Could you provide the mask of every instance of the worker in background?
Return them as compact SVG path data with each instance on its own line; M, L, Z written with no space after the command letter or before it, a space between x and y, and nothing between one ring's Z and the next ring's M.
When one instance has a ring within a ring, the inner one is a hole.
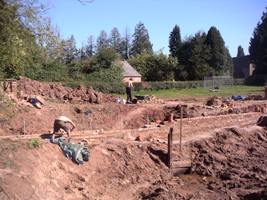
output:
M65 116L59 116L61 117L57 117L54 122L53 133L52 132L53 136L52 134L53 139L55 138L55 134L59 132L60 129L62 129L67 133L68 139L70 136L70 132L73 131L73 130L76 126L74 122L67 117ZM69 124L71 124L72 128L70 129L68 125Z
M127 99L127 103L132 103L132 95L131 91L133 87L132 79L131 77L127 83L126 88Z

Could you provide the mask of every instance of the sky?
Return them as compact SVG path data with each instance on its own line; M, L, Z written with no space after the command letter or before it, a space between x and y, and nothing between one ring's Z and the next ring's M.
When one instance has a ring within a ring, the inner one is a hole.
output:
M248 54L249 43L255 27L260 20L263 12L267 6L267 0L95 0L91 3L80 4L78 0L49 0L49 9L47 14L51 18L53 25L57 26L61 34L65 39L73 35L75 36L77 47L81 47L82 44L86 44L89 35L93 35L95 41L103 29L109 34L113 27L117 27L123 37L126 27L131 35L134 33L135 26L141 21L143 22L148 31L154 52L162 51L167 55L169 51L168 45L170 32L176 24L180 27L182 40L189 36L193 35L199 31L203 31L207 33L210 27L214 26L219 30L232 57L236 56L239 44L243 47L245 54Z

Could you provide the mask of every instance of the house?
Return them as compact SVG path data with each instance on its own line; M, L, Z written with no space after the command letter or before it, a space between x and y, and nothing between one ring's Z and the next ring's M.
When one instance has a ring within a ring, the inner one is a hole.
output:
M123 82L125 82L129 81L130 78L132 78L132 81L137 83L141 82L141 76L142 78L141 74L140 74L126 61L121 61L121 65L123 70Z
M234 78L247 78L247 77L252 75L255 68L255 64L252 63L249 55L245 56L237 57L232 58L233 62L233 72Z

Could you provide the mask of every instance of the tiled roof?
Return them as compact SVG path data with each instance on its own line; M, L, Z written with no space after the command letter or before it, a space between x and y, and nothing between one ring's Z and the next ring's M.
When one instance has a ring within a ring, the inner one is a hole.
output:
M141 77L141 74L140 74L126 61L121 61L123 72L123 76L128 76Z

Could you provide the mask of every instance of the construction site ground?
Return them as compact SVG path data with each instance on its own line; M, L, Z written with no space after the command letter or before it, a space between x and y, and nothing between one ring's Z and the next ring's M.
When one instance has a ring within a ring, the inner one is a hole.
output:
M113 98L101 103L75 102L63 101L62 99L45 97L45 103L40 110L21 99L17 99L9 94L11 100L8 108L0 107L0 199L16 199L20 200L37 199L64 199L68 200L91 199L178 199L267 199L267 129L256 125L258 118L267 113L267 100L224 101L221 97L214 98L207 106L207 99L175 101L169 100L142 102L135 104L118 104ZM65 157L60 148L47 138L52 130L54 119L61 115L67 116L75 122L77 127L71 135L71 141L77 142L83 139L89 140L90 159L82 165L78 165ZM174 128L173 137L173 158L177 161L189 160L191 164L190 170L183 174L175 175L173 169L167 166L167 137L170 127ZM37 141L38 145L32 146L32 141ZM182 133L181 145L180 140L181 129ZM183 117L181 122L181 108Z

